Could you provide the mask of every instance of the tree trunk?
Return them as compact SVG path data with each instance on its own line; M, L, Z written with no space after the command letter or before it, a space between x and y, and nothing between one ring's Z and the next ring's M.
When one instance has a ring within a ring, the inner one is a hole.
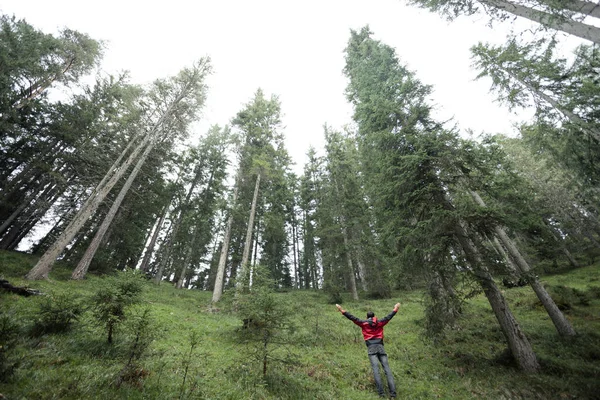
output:
M521 370L525 372L537 372L540 367L534 352L527 338L519 326L502 294L489 273L483 265L481 257L476 247L472 245L463 227L458 222L455 226L455 233L457 238L463 249L466 258L473 270L475 277L482 287L487 298L504 334L511 352Z
M256 229L254 230L253 237L254 246L253 255L252 253L253 258L252 267L256 266L257 264L258 247L259 241L260 221L260 219L258 219L256 225Z
M600 18L600 4L587 1L575 0L568 0L565 2L560 2L559 4L566 9L579 13L597 18Z
M90 244L74 271L73 271L71 279L80 280L84 278L91 262L101 242L109 228L121 204L137 176L154 145L154 143L150 143L143 152L122 188L117 196Z
M171 117L177 105L188 93L191 87L186 86L169 105L165 111L156 122L148 133L136 147L123 164L119 162L125 155L128 148L136 141L136 137L132 139L126 148L112 166L76 215L59 237L42 256L38 262L26 276L29 280L46 279L56 259L62 252L89 218L91 217L118 180L122 177L138 156L144 147L146 147L150 141L155 140L160 133L160 129L167 119Z
M359 276L360 277L361 289L366 292L368 288L365 264L361 261L361 257L357 254L357 264Z
M150 242L147 247L142 261L140 266L140 270L144 272L148 272L149 263L151 258L161 229L168 213L169 205L168 203L164 208L151 238Z
M480 0L482 3L517 16L522 17L541 24L555 30L557 30L600 44L600 28L573 20L565 21L555 15L517 4L511 2L506 0Z
M87 220L91 217L115 184L122 177L149 139L142 141L123 164L119 165L115 162L84 204L54 243L48 249L42 256L38 262L27 275L26 279L34 280L41 279L47 279L52 266L57 258L71 241L83 226ZM119 160L124 155L123 151L119 157ZM155 126L152 133L159 127Z
M173 230L170 226L171 233L167 230L166 236L159 250L159 254L160 256L158 262L158 268L155 275L153 280L155 284L159 284L161 282L164 272L164 270L170 256L170 249L172 238Z
M348 277L349 279L351 292L353 300L359 300L359 298L356 283L355 274L353 266L350 248L348 237L347 230L346 228L342 228L343 232L343 238L346 251ZM344 218L342 218L342 224L344 224Z
M240 275L238 279L237 288L238 292L246 290L248 288L250 275L250 267L248 263L254 223L257 202L261 176L259 172L257 175L251 210L249 218L244 249L242 258Z
M226 228L224 235L223 242L216 275L212 299L212 303L215 303L219 301L223 292L225 269L229 247L233 222L233 210L236 205L239 187L239 171L235 184L232 202L232 205Z
M576 333L573 327L556 305L551 297L535 275L529 274L530 267L515 245L502 228L496 225L494 228L494 232L508 251L510 255L513 259L520 273L527 275L527 279L538 298L542 303L560 335L565 336L574 336ZM485 208L486 206L484 202L476 192L470 191L471 195L478 205Z
M580 266L576 259L575 259L567 248L565 244L563 239L559 237L556 231L545 221L545 224L551 233L553 237L561 249L561 250L568 260L571 266L575 268L581 267Z
M527 88L534 95L551 105L555 109L562 114L572 123L579 127L596 141L600 143L600 131L588 127L586 122L577 115L563 106L557 101L550 96L520 79L510 72L506 71L511 77L519 82Z
M506 252L504 248L497 238L497 236L493 236L492 243L493 246L506 262L508 268L511 275L513 275L513 276L518 274L517 270L517 266L514 263L512 259Z
M297 239L296 232L296 221L295 210L292 210L292 245L293 255L294 277L294 287L299 290L298 269L297 257L296 248Z
M177 289L181 289L183 286L184 280L186 276L190 259L192 255L193 250L196 245L196 241L197 237L198 227L195 227L191 243L186 250L186 252L182 262L182 266L180 272L177 282L175 286Z

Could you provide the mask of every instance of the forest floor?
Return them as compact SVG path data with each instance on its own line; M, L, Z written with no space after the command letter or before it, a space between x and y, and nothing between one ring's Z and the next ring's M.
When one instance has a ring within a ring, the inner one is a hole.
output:
M115 334L113 343L108 345L104 328L95 323L87 304L94 291L103 284L103 278L92 276L83 281L69 281L70 271L58 264L48 281L29 282L21 279L36 261L34 257L11 252L0 252L0 276L14 285L38 289L46 295L25 297L0 291L0 378L0 399L358 399L377 399L369 362L359 328L340 315L321 291L297 290L276 294L278 300L289 305L291 322L296 328L275 344L267 374L263 377L263 365L255 360L256 348L239 342L242 319L233 309L227 293L219 309L210 308L211 293L197 290L177 290L167 283L159 285L146 284L141 304L130 308ZM600 399L600 264L593 265L541 278L578 332L575 338L561 339L530 287L504 289L505 296L538 356L543 371L536 374L522 374L507 355L504 337L484 296L480 293L465 303L459 328L450 331L445 339L435 344L423 337L424 296L421 291L395 292L393 299L352 301L346 297L343 306L359 317L371 309L380 317L386 315L397 301L402 304L399 313L385 328L385 342L400 399ZM36 333L35 327L50 297L57 299L74 299L83 311L69 330L63 333ZM137 354L140 321L145 321L144 333L153 340ZM151 310L148 318L141 317L143 309Z

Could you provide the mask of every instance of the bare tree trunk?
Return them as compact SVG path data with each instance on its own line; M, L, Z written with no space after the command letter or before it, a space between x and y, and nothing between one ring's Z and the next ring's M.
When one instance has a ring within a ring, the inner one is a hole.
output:
M140 270L144 272L148 272L149 263L151 258L161 229L168 213L169 205L168 203L164 208L156 226L150 241L148 245L140 266Z
M558 30L585 39L589 40L595 43L600 43L600 28L573 20L566 21L551 14L528 7L513 3L506 0L480 0L482 3L517 16L522 17L541 24L555 30Z
M512 259L506 252L504 248L497 238L497 236L493 236L493 238L491 241L493 246L497 251L504 259L506 262L508 268L511 275L516 275L518 274L517 270L517 266L514 263Z
M563 106L557 101L540 90L535 88L528 83L519 78L510 72L506 71L510 76L524 86L535 96L541 99L551 105L555 109L562 114L572 123L579 127L596 141L600 143L600 131L588 127L585 121L577 115Z
M90 218L116 183L123 175L146 144L148 140L143 140L130 155L123 165L117 165L116 161L85 202L82 207L57 239L42 256L38 262L27 275L26 279L34 280L41 279L47 279L53 265L56 259L62 252L89 218ZM125 152L125 149L118 158L121 159ZM159 127L155 126L154 131Z
M587 1L575 0L566 0L568 1L558 3L566 9L579 13L597 18L600 18L600 4Z
M257 265L258 247L259 239L260 223L260 219L258 219L256 224L256 228L254 231L253 236L254 248L252 256L253 256L253 260L252 265L253 267Z
M235 207L237 201L239 186L239 180L240 176L238 172L234 189L231 211L228 220L224 235L222 247L218 266L215 281L212 299L212 303L215 303L219 301L223 292L225 269L229 247L233 222L233 210Z
M571 266L577 268L580 266L576 259L574 258L566 246L564 242L565 241L561 239L556 232L549 224L545 223L550 232L551 232L552 236L555 240L561 249L561 250L568 260Z
M93 258L112 222L119 208L137 176L146 159L154 146L154 143L150 143L146 148L140 157L122 188L117 196L90 244L76 267L72 273L71 279L76 280L80 280L84 278L88 270L90 264Z
M297 290L299 287L299 282L297 257L296 248L297 239L296 232L296 221L295 210L292 210L292 245L293 255L294 277L294 286Z
M366 292L368 289L367 278L366 273L366 269L364 264L361 260L361 258L359 254L358 253L356 257L358 270L362 290Z
M346 250L347 266L348 276L349 279L351 292L353 300L359 300L355 277L355 274L353 266L350 247L348 238L347 229L342 227L343 233L343 237L344 243ZM342 218L342 224L344 224L344 218Z
M586 229L582 232L584 236L588 238L593 245L597 248L600 248L600 242L598 242L591 232Z
M193 249L195 248L197 236L198 226L194 230L191 244L186 250L184 258L182 262L182 266L180 272L179 277L175 286L177 289L181 289L183 287L183 283L188 269L188 264L189 264Z
M146 135L129 156L125 162L121 164L120 161L125 155L128 149L136 140L136 138L132 139L126 148L121 154L76 215L59 237L42 256L38 262L26 276L29 280L46 279L56 259L62 252L75 236L88 219L93 214L116 183L125 173L144 148L159 135L162 126L172 115L179 102L188 94L192 84L188 84L181 90Z
M160 284L164 273L164 270L170 256L170 250L173 234L173 228L171 228L171 232L167 231L166 236L164 240L160 250L163 250L160 258L158 264L158 268L153 280L155 284Z
M248 263L249 256L255 216L257 202L261 176L259 172L257 175L251 210L249 218L243 254L242 258L240 275L237 282L237 290L238 292L246 290L249 284L250 272L250 267Z
M542 303L560 335L565 336L572 336L576 335L575 330L557 306L551 297L536 276L532 275L527 277L528 281L539 299ZM518 269L521 274L527 274L530 272L530 267L515 245L502 228L496 225L494 228L494 232L508 251L510 255L513 259ZM471 195L477 204L483 207L487 207L477 192L471 191Z
M469 263L473 269L475 277L482 287L495 315L506 338L511 352L521 370L528 372L537 372L540 367L534 352L527 338L514 317L510 309L508 304L489 273L483 265L481 257L476 247L472 245L463 227L458 222L455 226L456 236L462 248Z

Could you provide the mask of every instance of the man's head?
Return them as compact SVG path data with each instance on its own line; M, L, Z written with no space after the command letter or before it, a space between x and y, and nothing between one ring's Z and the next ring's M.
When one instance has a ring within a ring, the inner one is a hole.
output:
M368 312L367 313L367 319L372 318L375 316L374 312L370 311Z

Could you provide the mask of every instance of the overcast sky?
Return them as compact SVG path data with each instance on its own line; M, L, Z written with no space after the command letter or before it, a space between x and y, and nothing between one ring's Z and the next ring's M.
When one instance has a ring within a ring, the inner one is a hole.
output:
M343 95L347 82L342 73L345 49L351 29L359 29L368 24L376 38L395 48L399 57L423 82L434 86L434 99L439 120L454 117L461 128L482 132L514 134L512 123L525 117L512 115L493 101L487 81L473 81L476 74L470 67L469 48L480 40L503 44L508 30L507 25L488 28L484 18L466 18L450 23L427 11L404 5L401 0L306 0L299 2L276 0L236 0L158 1L108 0L91 2L82 0L2 0L0 11L23 18L43 32L54 33L61 27L69 27L106 42L107 47L101 68L109 74L128 69L135 83L144 83L174 74L200 57L210 56L214 70L208 81L210 89L199 130L204 131L212 124L225 125L248 102L259 87L268 95L278 95L282 104L284 129L288 149L300 172L309 144L320 150L323 143L323 123L338 128L351 122L351 108Z

